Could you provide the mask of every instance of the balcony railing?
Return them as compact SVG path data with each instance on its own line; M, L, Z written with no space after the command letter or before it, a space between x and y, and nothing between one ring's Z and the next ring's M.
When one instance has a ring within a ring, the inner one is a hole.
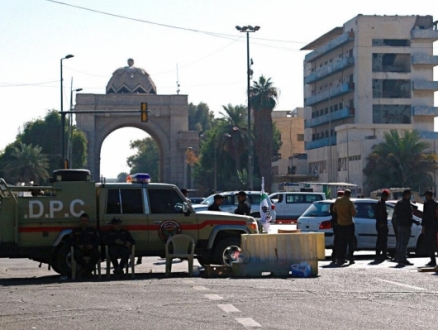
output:
M309 84L323 79L328 76L336 73L342 70L352 66L354 65L354 57L347 57L342 59L338 62L328 65L327 65L320 69L312 73L306 77L304 79L305 84Z
M413 90L422 91L438 91L438 81L429 81L417 80L413 80L412 83L412 88Z
M437 66L438 64L438 56L433 56L422 54L412 55L412 65L418 65Z
M311 106L315 104L320 103L330 98L332 98L345 94L349 93L354 91L354 83L344 83L340 85L329 90L323 92L316 95L305 98L305 106Z
M418 106L413 106L412 109L412 115L415 116L438 116L438 107Z
M336 144L336 136L332 136L330 137L329 137L312 141L305 142L305 149L307 150L314 149Z
M346 107L339 110L333 112L329 115L324 115L304 121L305 128L310 128L318 126L325 124L329 122L333 122L337 120L344 119L349 117L354 116L354 108L353 108Z
M411 32L411 38L414 39L430 39L435 41L438 40L438 30L428 29L413 29Z
M420 131L419 133L421 138L424 139L429 139L434 140L438 139L438 132L430 131Z
M305 62L309 62L313 61L329 52L334 50L354 40L354 32L347 32L337 37L326 44L316 49L310 53L305 56Z

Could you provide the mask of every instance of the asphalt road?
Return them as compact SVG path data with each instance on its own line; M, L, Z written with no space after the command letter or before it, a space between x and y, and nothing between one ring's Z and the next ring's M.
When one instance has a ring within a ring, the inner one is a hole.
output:
M164 277L164 261L157 258L143 258L143 264L136 268L136 278L120 280L93 279L80 281L63 280L55 273L44 268L39 268L36 262L23 259L0 259L0 329L216 329L243 329L247 327L257 327L272 329L436 329L438 304L438 277L433 273L418 273L416 267L425 264L428 260L424 258L411 258L415 265L401 269L394 268L395 264L388 261L378 265L370 265L373 256L361 253L355 265L339 268L331 268L328 261L319 262L319 277L303 279L295 278L225 279L206 279L197 271L192 279L187 276L187 262L174 263L172 277Z

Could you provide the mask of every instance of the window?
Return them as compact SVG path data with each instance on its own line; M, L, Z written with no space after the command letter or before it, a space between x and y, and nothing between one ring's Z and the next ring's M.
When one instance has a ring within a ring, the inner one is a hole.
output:
M183 200L181 196L174 190L166 189L148 189L150 208L152 214L164 214L181 213L182 211Z
M372 219L376 219L375 218L374 204L366 203L357 203L356 205L355 203L356 213L356 218Z
M297 141L304 141L304 134L297 134Z
M341 109L343 108L343 103L341 103L343 102L339 103L338 108Z
M380 53L373 53L372 58L372 68L373 72L394 72L407 73L411 71L411 54Z
M411 98L411 85L410 80L392 79L374 79L372 84L373 94L373 98Z
M410 40L406 39L373 39L372 42L372 46L382 46L401 47L409 47L410 45Z
M411 124L411 105L373 105L373 123L378 124Z
M107 199L107 214L142 214L144 213L142 193L142 189L109 189Z

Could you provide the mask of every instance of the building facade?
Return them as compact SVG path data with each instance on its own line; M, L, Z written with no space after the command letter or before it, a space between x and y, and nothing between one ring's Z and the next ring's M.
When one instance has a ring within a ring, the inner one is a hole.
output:
M305 56L304 65L304 105L305 147L308 157L308 173L317 176L320 182L349 182L358 185L358 193L367 194L363 189L364 178L363 170L366 165L366 159L372 150L372 146L383 141L383 134L393 129L403 131L416 129L424 139L437 139L434 130L434 119L438 114L438 107L434 107L434 92L438 90L438 81L433 81L433 68L438 65L438 56L433 56L433 42L438 40L437 22L434 22L432 16L369 16L359 15L339 27L335 28L301 49L312 51Z

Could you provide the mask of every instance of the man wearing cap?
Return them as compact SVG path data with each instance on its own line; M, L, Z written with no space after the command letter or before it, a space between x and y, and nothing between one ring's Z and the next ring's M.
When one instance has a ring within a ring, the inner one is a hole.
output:
M381 198L376 204L375 208L376 228L377 233L376 250L376 261L384 261L387 257L387 239L389 230L388 227L388 215L386 206L386 202L389 196L389 190L383 190L381 194Z
M428 190L424 194L426 200L424 204L422 220L422 232L425 242L429 256L431 260L426 266L432 267L436 267L436 258L435 254L437 245L438 216L437 204L433 198L433 192Z
M337 213L338 221L339 247L337 253L338 254L337 259L337 265L343 265L345 261L345 256L347 252L347 247L348 245L349 263L350 265L355 263L353 258L354 250L354 226L353 217L357 214L353 203L350 199L351 193L350 189L346 189L343 196L335 201L333 208L333 212Z
M131 248L135 243L135 242L130 233L126 230L121 228L121 218L115 217L108 223L113 226L111 230L106 233L103 238L103 243L108 246L108 252L112 263L114 268L114 274L118 276L123 276L123 270L127 264L131 253ZM119 257L121 259L120 264L118 261Z
M332 217L331 221L333 233L333 246L331 258L332 258L332 264L336 263L336 259L338 256L337 251L339 248L339 244L338 223L338 218L337 213L333 212L334 204L333 202L330 206L330 213ZM340 190L337 193L337 198L341 198L344 194L344 191Z
M222 195L218 194L217 194L215 195L214 196L214 201L208 208L209 211L218 211L220 212L221 210L220 205L221 207L224 197Z
M76 261L81 267L78 273L78 276L90 276L97 262L100 258L98 247L100 243L100 236L96 229L89 226L89 215L83 212L80 217L80 226L72 230L69 240L70 245L74 247L74 256Z
M403 191L403 198L396 203L394 211L396 219L397 228L396 255L396 262L398 262L397 267L403 267L407 265L413 265L406 259L407 251L407 247L411 234L411 229L413 222L413 211L412 206L410 202L411 196L411 189L407 189Z
M250 215L251 208L246 199L246 193L243 191L239 191L238 195L237 193L237 198L239 202L237 207L234 213L236 214L245 215Z

